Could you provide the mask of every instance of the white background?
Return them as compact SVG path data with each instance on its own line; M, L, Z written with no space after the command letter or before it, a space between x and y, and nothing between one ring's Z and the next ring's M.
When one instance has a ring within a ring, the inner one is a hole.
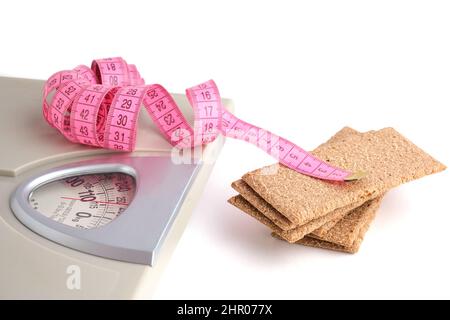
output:
M44 79L55 71L82 63L89 64L92 59L119 55L136 64L147 81L164 84L170 91L176 92L213 77L224 96L234 98L237 116L286 137L307 149L312 149L346 124L361 131L392 126L444 163L449 165L450 45L450 3L445 1L209 1L71 1L0 1L0 74ZM449 171L399 187L388 194L358 254L349 255L291 245L272 239L265 228L225 202L234 193L229 184L246 172L274 161L261 151L242 142L228 140L198 206L160 283L155 298L450 298L449 199Z

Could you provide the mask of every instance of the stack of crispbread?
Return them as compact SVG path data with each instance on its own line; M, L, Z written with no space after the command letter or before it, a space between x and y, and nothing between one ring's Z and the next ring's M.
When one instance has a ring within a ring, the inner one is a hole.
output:
M293 243L353 253L357 252L382 200L383 195L389 190L403 183L444 170L445 166L431 157L392 128L362 133L347 127L341 130L328 141L314 150L312 154L333 165L355 172L363 171L368 174L358 181L348 182L331 182L317 179L299 173L282 165L276 164L247 173L240 180L233 182L232 187L240 194L228 199L230 203L269 227L274 237Z

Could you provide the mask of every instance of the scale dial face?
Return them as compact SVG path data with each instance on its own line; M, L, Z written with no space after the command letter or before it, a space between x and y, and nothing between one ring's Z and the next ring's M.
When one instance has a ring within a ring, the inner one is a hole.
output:
M79 175L66 178L42 185L33 190L29 196L28 201L33 208L42 214L58 222L75 228L88 229L96 228L107 224L122 214L127 208L132 200L135 193L136 185L134 178L128 174L118 173L97 174Z

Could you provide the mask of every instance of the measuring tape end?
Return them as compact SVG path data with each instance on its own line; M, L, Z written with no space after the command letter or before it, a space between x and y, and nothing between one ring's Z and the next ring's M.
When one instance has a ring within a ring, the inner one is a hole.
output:
M343 180L348 182L352 181L356 181L361 179L367 176L367 172L361 171L356 171L358 172L354 172Z

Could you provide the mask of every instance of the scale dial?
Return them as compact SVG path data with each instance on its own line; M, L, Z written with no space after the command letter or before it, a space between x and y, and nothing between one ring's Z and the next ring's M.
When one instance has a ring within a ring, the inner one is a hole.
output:
M51 182L38 187L30 193L28 200L31 206L40 213L58 222L75 228L88 229L96 228L107 224L122 214L127 208L132 200L135 193L136 185L134 178L128 174L118 173L78 175Z

